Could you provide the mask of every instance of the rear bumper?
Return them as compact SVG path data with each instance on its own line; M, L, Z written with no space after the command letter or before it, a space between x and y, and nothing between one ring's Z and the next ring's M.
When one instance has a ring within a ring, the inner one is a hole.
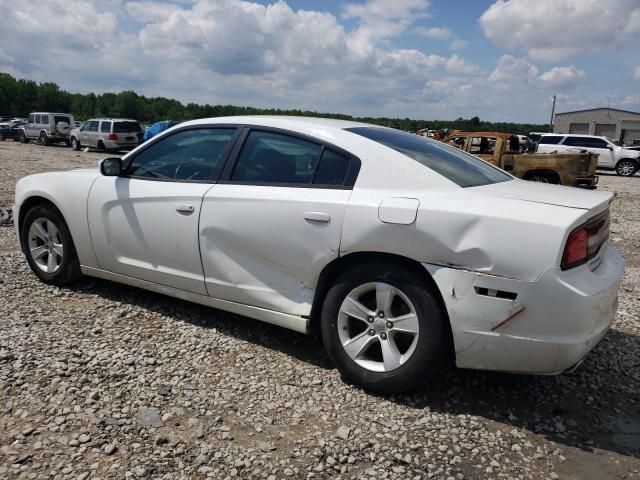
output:
M579 364L606 334L615 317L618 301L618 288L624 269L623 259L613 248L608 247L599 266L593 271L586 265L562 272L558 267L549 268L536 282L526 282L472 272L425 264L440 289L447 308L452 327L457 366L467 368L538 374L559 374ZM476 287L482 290L507 292L517 295L515 299L501 298L479 294Z
M117 150L132 149L138 146L140 142L137 139L132 141L112 141L106 140L104 141L105 149L110 150Z
M597 175L592 177L580 177L576 178L575 184L574 186L579 188L592 189L596 189L599 179Z

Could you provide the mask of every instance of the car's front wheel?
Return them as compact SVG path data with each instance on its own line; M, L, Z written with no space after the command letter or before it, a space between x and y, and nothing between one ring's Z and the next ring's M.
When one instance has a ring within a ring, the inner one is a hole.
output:
M81 145L79 141L74 137L72 137L71 140L71 146L73 150L78 151L81 149Z
M423 384L439 371L448 358L449 348L448 320L430 286L419 274L400 265L390 264L364 265L344 273L329 290L325 299L322 315L322 339L329 356L347 381L374 392L385 393L399 392L413 389Z
M29 265L32 270L43 282L58 285L63 285L71 283L79 279L81 275L80 266L73 241L67 225L59 212L55 207L45 204L41 204L32 208L26 213L21 230L21 243Z
M621 159L616 165L616 173L621 176L631 176L635 174L638 168L638 164L634 160L630 159Z

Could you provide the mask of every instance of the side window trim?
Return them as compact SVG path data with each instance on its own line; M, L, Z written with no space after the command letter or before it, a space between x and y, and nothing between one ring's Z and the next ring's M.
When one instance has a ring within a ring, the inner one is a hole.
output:
M358 157L347 151L328 142L300 133L281 128L255 125L244 125L241 133L236 141L223 170L218 182L222 184L269 186L274 186L294 188L346 189L351 190L355 184L361 165L361 161ZM238 161L242 150L251 131L262 131L282 134L314 143L322 147L314 171L311 182L307 183L276 183L254 182L231 180L233 172ZM344 183L341 185L322 185L313 183L326 147L345 157L349 162L348 168Z
M234 124L206 124L204 125L195 125L178 129L167 135L160 134L138 151L126 158L123 168L123 174L119 177L124 178L148 181L170 182L177 183L217 183L221 177L222 173L229 163L230 153L235 146L242 130L241 126ZM235 129L235 130L229 143L222 154L222 160L223 166L217 178L213 178L198 180L188 179L158 178L132 175L128 174L128 170L136 157L143 152L160 141L182 132L192 130L211 130L214 129Z

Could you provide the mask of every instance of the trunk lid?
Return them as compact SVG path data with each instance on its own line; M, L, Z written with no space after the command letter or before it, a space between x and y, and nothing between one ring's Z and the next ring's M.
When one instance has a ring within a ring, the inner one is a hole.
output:
M572 187L553 185L515 179L510 181L468 188L478 193L492 196L566 207L586 210L597 213L606 209L615 195L610 192L599 192Z

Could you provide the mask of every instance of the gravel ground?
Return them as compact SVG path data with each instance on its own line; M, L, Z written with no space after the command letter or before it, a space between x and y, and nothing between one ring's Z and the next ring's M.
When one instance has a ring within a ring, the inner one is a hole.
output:
M326 358L319 340L249 319L104 281L87 279L72 288L60 289L39 283L20 254L12 228L0 228L0 478L270 478L304 478L571 479L640 478L640 325L640 176L626 179L602 174L600 189L618 192L613 208L612 243L625 255L627 268L621 292L619 312L612 330L577 372L552 378L451 370L428 388L403 396L375 396L343 383ZM15 180L32 172L91 165L105 155L0 141L0 207L11 205Z

